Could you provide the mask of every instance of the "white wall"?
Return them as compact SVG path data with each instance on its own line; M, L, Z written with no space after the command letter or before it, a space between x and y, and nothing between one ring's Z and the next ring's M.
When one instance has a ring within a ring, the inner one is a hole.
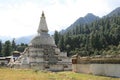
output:
M90 65L91 64L72 64L72 69L74 72L87 73L89 74L90 72L91 74Z
M72 64L67 64L68 67L63 69L65 70L63 71L71 71L72 69Z
M90 68L93 74L99 75L103 75L110 76L120 77L120 64L91 64Z
M55 71L59 71L64 70L63 65L50 65L50 70Z
M87 73L91 73L97 75L109 76L120 77L120 64L72 64L72 69L74 72Z

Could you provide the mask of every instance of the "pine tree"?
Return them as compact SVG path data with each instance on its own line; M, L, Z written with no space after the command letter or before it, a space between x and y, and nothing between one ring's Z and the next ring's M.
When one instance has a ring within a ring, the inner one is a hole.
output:
M23 52L24 51L27 46L28 48L28 45L23 43L19 44L21 45L17 45L17 49L16 50L20 52Z
M16 49L15 37L12 41L12 51L15 51Z
M55 31L54 36L56 46L57 44L58 46L59 39L59 35L58 31Z
M3 47L3 52L4 56L10 56L11 54L11 50L12 52L11 47L11 43L8 39L8 41L6 41Z
M2 41L0 41L0 56L2 56Z
M64 41L64 37L62 35L61 38L59 42L59 47L61 51L64 51L65 49Z

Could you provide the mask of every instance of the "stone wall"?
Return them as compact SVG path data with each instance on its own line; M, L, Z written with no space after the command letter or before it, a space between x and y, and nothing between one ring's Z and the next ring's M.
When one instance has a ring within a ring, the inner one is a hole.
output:
M72 69L74 72L87 73L89 74L90 72L91 74L90 65L91 64L72 64Z
M104 57L98 58L92 58L94 57L90 58L91 57L87 58L89 57L84 58L86 57L74 56L72 59L72 70L75 72L85 73L89 74L100 75L105 76L120 77L120 58L116 57L118 58L113 57L115 58L110 58L112 57L108 58L107 57L105 58L106 57L102 58Z
M72 69L74 72L78 72L83 73L92 74L106 76L119 77L120 77L120 64L72 64Z
M102 75L109 76L120 77L120 64L91 64L90 67L92 73L96 75Z
M63 65L50 65L50 70L53 71L63 71L64 69Z

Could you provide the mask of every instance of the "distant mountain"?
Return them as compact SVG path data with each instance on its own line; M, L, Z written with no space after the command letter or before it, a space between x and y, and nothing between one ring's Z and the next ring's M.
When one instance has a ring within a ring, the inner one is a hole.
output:
M94 15L95 14L89 13L85 16L83 17L81 17L78 19L66 29L65 30L61 30L60 33L64 34L65 33L71 30L72 30L77 26L91 23L95 21L101 19L99 17ZM118 16L119 15L120 17L120 7L119 7L115 9L107 15L103 17L105 17Z
M29 35L31 36L25 36L18 38L15 39L16 44L21 44L22 43L29 44L31 40L32 38L33 40L34 35Z
M9 36L0 36L0 42L1 40L3 44L5 41L10 40L10 42L13 38Z
M88 13L86 16L82 17L81 17L78 19L71 25L65 30L63 30L59 33L63 33L70 30L79 25L87 24L95 21L96 20L101 19L99 17L92 14L93 13Z
M117 8L108 14L107 16L112 17L110 16L115 16L120 15L120 7Z
M34 35L27 35L29 36L24 36L17 38L15 38L16 45L17 44L21 44L22 43L29 44L31 40L36 36ZM8 40L12 41L14 38L7 36L0 36L0 39L2 42L3 43ZM49 31L49 34L52 35L54 34L54 31Z
M25 36L17 38L15 38L15 40L16 44L20 44L23 43L28 44L30 41L34 36L35 35L31 35L29 36ZM7 36L0 36L0 39L2 42L3 43L8 40L12 41L14 38Z

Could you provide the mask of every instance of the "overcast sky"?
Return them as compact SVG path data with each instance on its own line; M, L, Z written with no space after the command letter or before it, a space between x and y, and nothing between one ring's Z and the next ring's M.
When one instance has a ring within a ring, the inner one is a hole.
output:
M53 31L57 30L59 31L62 29L64 29L71 25L74 21L80 17L82 17L86 15L88 13L93 13L93 14L98 16L101 17L107 14L113 10L114 9L118 7L120 7L120 0L0 0L0 36L6 36L17 37L26 36L28 35L37 34L37 31L41 15L42 11L46 12L45 13L47 23L49 30L49 31Z

